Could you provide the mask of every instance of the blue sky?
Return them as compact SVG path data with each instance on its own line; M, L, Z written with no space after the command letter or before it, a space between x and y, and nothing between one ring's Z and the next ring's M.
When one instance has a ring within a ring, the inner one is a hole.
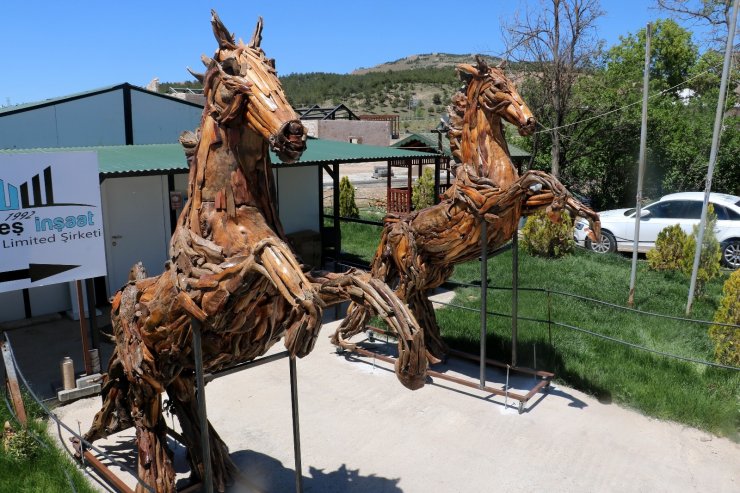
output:
M455 7L458 2L429 0L269 1L264 0L159 2L132 0L121 2L79 0L60 2L26 0L6 2L2 9L2 27L0 31L0 106L36 101L125 82L144 86L155 76L162 81L180 81L188 78L186 67L201 69L200 54L212 55L215 45L210 26L210 8L215 8L229 30L246 40L251 36L257 16L262 15L265 21L263 47L269 56L276 58L279 74L322 71L342 73L415 54L436 52L498 54L504 52L499 19L510 16L518 8L538 5L539 0L469 0L464 9ZM652 7L654 0L601 0L606 15L598 23L598 34L609 46L619 41L619 36L635 32L662 15Z

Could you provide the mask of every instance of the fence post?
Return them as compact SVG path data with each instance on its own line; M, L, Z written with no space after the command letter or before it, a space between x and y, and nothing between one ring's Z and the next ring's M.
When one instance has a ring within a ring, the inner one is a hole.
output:
M203 464L203 490L207 493L213 493L212 469L210 453L209 432L207 416L203 361L201 333L202 323L197 319L191 316L191 326L193 338L193 353L195 364L197 391L197 399L198 409L201 431L201 449Z
M24 427L27 423L27 417L20 390L12 357L11 357L9 345L4 341L0 343L2 348L2 356L4 363L6 375L6 382L9 393L11 397L12 403L19 421Z
M484 218L482 218L481 231L481 311L480 315L481 319L480 336L480 388L485 387L486 378L486 348L487 326L487 253L488 246L487 241L487 224Z
M518 229L514 235L512 241L512 316L512 344L511 363L512 367L517 367L517 352L518 330Z

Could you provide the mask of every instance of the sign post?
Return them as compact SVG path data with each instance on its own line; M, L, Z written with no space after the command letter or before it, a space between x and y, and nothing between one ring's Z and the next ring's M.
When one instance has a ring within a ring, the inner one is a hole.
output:
M105 252L97 154L91 151L78 152L42 152L0 155L0 293L47 285L77 281L79 295L80 280L106 275ZM83 328L82 335L86 368L89 372L88 336ZM80 319L84 321L84 308L80 305Z

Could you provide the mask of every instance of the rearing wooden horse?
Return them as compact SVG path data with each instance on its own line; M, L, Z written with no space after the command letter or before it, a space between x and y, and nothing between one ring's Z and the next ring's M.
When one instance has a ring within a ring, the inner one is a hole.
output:
M480 255L482 222L488 223L486 243L489 250L498 248L511 239L516 232L520 217L539 209L547 209L552 221L559 220L559 211L566 207L572 214L588 218L596 235L600 232L598 215L573 198L557 179L541 171L529 171L520 178L511 160L503 132L502 118L514 125L523 136L534 131L535 120L510 80L505 77L502 66L490 67L478 56L476 65L458 64L457 70L466 85L452 99L449 137L453 154L458 163L455 181L439 204L403 216L387 215L380 242L371 265L373 277L394 286L397 296L406 301L424 330L431 363L446 356L448 347L441 337L432 305L427 296L427 291L441 285L451 276L455 264L474 259ZM332 338L334 344L351 349L350 337L362 331L371 314L364 307L352 304L344 321Z
M398 333L400 358L396 366L397 377L411 390L424 386L427 364L422 333L412 314L385 284L365 273L304 272L288 245L276 209L273 177L268 150L272 148L284 163L296 162L306 148L306 132L284 95L273 64L261 48L262 19L249 43L237 42L212 11L212 28L219 47L213 58L202 58L207 68L205 75L194 74L203 82L206 102L198 134L188 133L181 138L190 166L188 199L170 243L170 259L161 275L149 278L139 269L134 269L131 281L113 297L111 318L116 345L103 386L103 406L84 438L90 442L131 426L136 426L139 479L157 492L175 491L175 477L171 453L166 444L166 425L162 415L161 393L165 392L180 424L194 479L202 479L203 467L195 391L191 320L198 319L203 325L203 361L206 371L213 371L258 357L283 337L291 357L308 355L316 340L325 306L349 300L384 318ZM220 492L236 472L225 444L209 424L212 468L214 485Z

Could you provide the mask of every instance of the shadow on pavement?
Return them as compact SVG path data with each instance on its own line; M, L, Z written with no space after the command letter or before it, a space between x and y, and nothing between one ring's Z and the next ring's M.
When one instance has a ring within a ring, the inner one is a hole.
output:
M284 467L281 462L269 456L250 450L232 452L231 457L241 472L242 477L238 478L235 484L226 489L230 493L275 492L286 492L295 491L295 469ZM336 471L327 471L309 466L303 476L303 488L304 492L329 493L351 492L356 493L403 493L398 486L400 479L390 479L372 475L366 476L361 475L358 469L349 469L345 464L341 464Z

